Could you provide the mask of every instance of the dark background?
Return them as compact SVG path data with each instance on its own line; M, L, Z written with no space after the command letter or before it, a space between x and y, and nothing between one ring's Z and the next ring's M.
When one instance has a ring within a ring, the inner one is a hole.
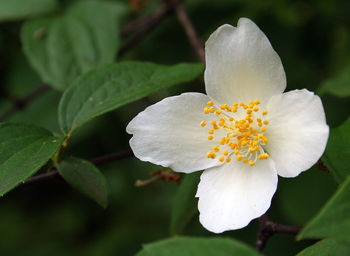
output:
M140 249L142 244L168 237L171 205L177 185L159 181L140 188L133 187L135 180L149 178L148 174L160 167L131 158L100 166L110 185L110 203L107 209L103 209L58 178L20 187L5 195L0 202L0 255L68 255L94 256L99 255L132 255ZM350 2L345 0L294 1L282 0L249 0L222 0L218 1L191 0L184 2L189 15L203 42L219 26L225 23L235 25L240 17L249 17L264 31L281 58L287 75L288 85L287 90L306 88L317 92L324 81L336 75L349 65L350 49ZM204 85L202 77L191 83L173 87L126 106L94 120L80 130L74 138L68 153L87 159L128 148L129 135L125 133L125 127L132 118L147 106L167 96L189 91L204 91ZM273 220L290 225L303 225L315 214L337 188L332 176L315 167L293 179L279 178L279 186L268 214ZM19 98L26 95L43 82L29 65L21 49L19 32L22 22L0 23L0 81L2 93L0 108L4 113L10 104L8 94ZM167 64L198 61L182 28L174 15L170 15L152 31L140 40L138 44L119 60L144 60ZM8 119L34 123L58 132L57 109L60 93L50 90ZM277 234L270 239L264 253L268 255L293 255L312 242L296 242L291 235ZM327 95L321 95L330 127L340 125L349 114L350 100ZM254 220L247 228L237 231L226 232L221 236L234 237L254 247L257 225ZM130 9L123 22L124 26L137 17L154 12L159 6L159 1L147 1L144 7L137 11ZM196 216L184 231L184 235L214 236L201 227ZM62 1L62 8L71 2Z

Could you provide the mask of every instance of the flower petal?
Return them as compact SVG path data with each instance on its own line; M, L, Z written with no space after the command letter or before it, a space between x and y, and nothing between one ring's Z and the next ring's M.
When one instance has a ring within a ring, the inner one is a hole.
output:
M170 167L175 171L189 173L222 164L217 160L206 158L206 153L213 147L214 141L207 140L209 127L201 127L200 122L211 117L203 113L203 108L209 99L206 95L198 93L185 93L178 96L169 97L147 108L136 116L128 125L126 129L129 134L133 134L130 145L136 157L144 161L148 161L166 167Z
M267 107L269 111L268 118L270 123L267 127L266 135L269 141L265 148L275 163L278 174L284 177L295 177L301 172L310 168L321 156L326 146L329 132L329 128L326 123L324 110L320 98L309 91L305 89L291 91L271 98Z
M208 96L221 103L225 103L229 104L240 101L247 102L255 100L259 100L264 103L273 95L282 93L286 87L286 80L284 70L280 59L278 55L273 49L269 41L263 32L250 20L246 18L241 18L238 22L237 28L227 24L220 27L212 34L206 43L206 62L205 79L206 89Z
M201 177L196 197L199 197L198 207L200 212L200 221L203 226L211 232L220 233L229 230L239 229L245 227L251 220L260 216L270 207L271 199L277 188L277 175L272 159L258 160L254 167L233 160L231 163L205 170Z

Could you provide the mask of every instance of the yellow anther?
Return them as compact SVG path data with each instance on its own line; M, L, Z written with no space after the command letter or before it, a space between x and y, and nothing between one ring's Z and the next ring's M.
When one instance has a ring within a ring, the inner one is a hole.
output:
M215 112L216 115L220 115L222 112L223 111L219 109L218 108Z
M215 158L217 153L221 152L221 155L217 159L222 162L229 162L233 159L240 161L251 166L255 166L256 159L260 160L269 158L268 153L264 153L264 146L268 141L267 137L263 134L268 130L262 126L268 124L268 120L262 120L261 116L265 116L267 114L267 110L262 111L258 106L260 103L259 99L246 104L242 102L231 104L233 105L223 104L216 107L213 101L206 102L208 105L203 109L205 113L216 115L215 120L208 122L211 126L208 130L208 139L213 141L214 137L213 134L216 134L216 130L220 130L220 132L224 132L223 136L216 139L217 145L212 146L212 151L207 153L207 157L211 158ZM203 121L199 124L203 127L207 125L206 121ZM228 147L223 150L220 149L220 145L227 145ZM235 158L228 157L232 152L235 156ZM237 112L237 116L230 116L232 112L235 113Z
M224 110L228 108L228 105L226 104L222 104L224 105L220 105L220 107L223 111Z
M214 152L218 152L220 149L220 147L216 145L212 147L212 149Z
M208 151L206 155L207 157L208 158L212 158L213 160L216 156L216 154L211 151L209 151L209 153Z
M266 125L270 124L269 123L266 119L263 123Z
M262 153L264 154L260 154L258 157L259 160L260 158L260 160L269 158L269 155L266 153Z
M262 113L262 115L267 115L268 113L267 109L266 111L265 109Z

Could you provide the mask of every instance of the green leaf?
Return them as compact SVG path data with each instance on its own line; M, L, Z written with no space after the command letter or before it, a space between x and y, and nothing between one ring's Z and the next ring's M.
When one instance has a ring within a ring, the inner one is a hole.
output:
M24 181L32 175L50 159L57 151L64 139L55 137L48 131L45 129L26 124L12 123L0 123L0 195L2 195L10 190L20 183Z
M91 162L82 159L71 157L64 160L58 164L57 168L61 176L70 184L75 188L96 202L104 208L106 208L108 201L108 186L104 176Z
M348 118L342 125L338 127L331 130L330 135L325 153L322 159L326 165L331 171L335 178L339 183L343 182L350 174L350 165L349 161L350 157L350 118Z
M21 31L21 35L24 51L31 65L39 74L43 80L59 90L64 90L79 75L85 72L101 65L113 62L119 47L119 21L124 12L124 8L121 4L101 1L79 1L74 4L62 15L44 18L40 18L27 21L23 26Z
M339 97L349 97L350 95L350 65L349 65L336 76L323 82L319 90L320 95L321 94L328 94L333 95Z
M0 0L0 21L4 21L21 19L32 16L52 11L57 8L58 4L56 0Z
M59 111L59 122L62 130L66 133L72 132L75 129L95 117L146 96L159 90L179 83L190 81L197 77L202 71L202 64L180 64L172 66L168 66L145 62L123 62L104 66L83 75L76 80L69 89L66 90L60 102Z
M200 178L201 172L195 172L190 174L185 174L185 175L175 195L172 205L171 219L170 228L170 233L173 235L181 233L182 231L191 219L197 212L197 200L195 196Z
M299 256L346 256L350 255L350 244L349 242L339 241L331 239L325 239L305 249L296 255Z
M298 236L299 239L310 238L333 238L342 240L346 240L350 241L350 220L349 216L350 210L350 205L349 201L350 195L350 177L348 177L344 183L340 186L338 190L335 194L321 210L306 226Z
M177 237L172 238L156 242L151 244L145 245L141 251L135 255L138 256L205 256L230 256L234 255L245 256L256 256L261 255L252 249L241 243L232 239L224 238L211 238Z

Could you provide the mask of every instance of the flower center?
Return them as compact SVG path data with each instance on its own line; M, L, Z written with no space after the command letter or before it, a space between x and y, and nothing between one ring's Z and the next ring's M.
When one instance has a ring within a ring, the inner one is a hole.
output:
M205 120L199 124L203 127L210 126L208 140L214 140L218 142L218 144L213 146L211 150L205 156L213 159L217 158L222 162L229 162L232 160L231 155L235 155L235 159L240 162L254 166L256 161L259 160L267 159L269 156L262 147L268 143L268 138L263 134L267 131L266 126L270 123L265 119L269 111L265 110L261 111L259 108L260 103L259 99L246 104L242 102L232 104L231 106L224 104L217 107L213 101L208 101L206 106L203 110L205 114L213 114L215 119L208 124ZM224 131L225 136L220 135L214 135L220 130Z

